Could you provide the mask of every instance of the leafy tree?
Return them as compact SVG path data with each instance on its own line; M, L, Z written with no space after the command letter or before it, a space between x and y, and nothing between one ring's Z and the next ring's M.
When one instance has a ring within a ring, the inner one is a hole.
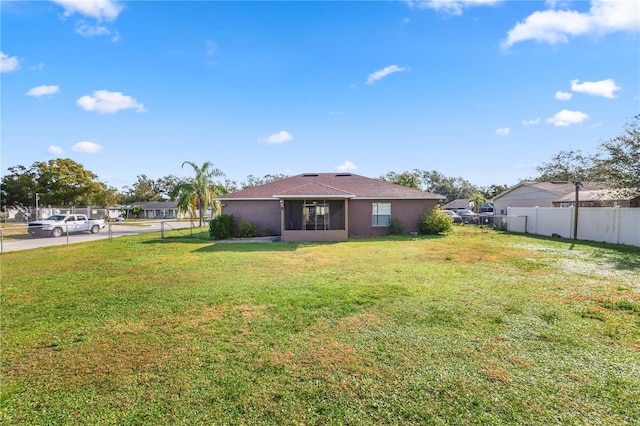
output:
M552 158L551 162L543 164L535 168L539 174L535 180L542 181L591 181L602 180L602 176L594 166L595 158L587 154L583 154L581 150L561 151Z
M214 182L213 178L224 175L219 169L213 168L213 164L207 161L200 167L196 164L189 161L182 162L182 168L186 164L192 167L195 174L195 176L179 183L171 193L171 198L178 200L178 210L184 212L189 212L193 218L197 209L199 220L199 226L203 226L205 209L211 208L212 214L220 212L219 203L214 200L215 196L224 192L224 187Z
M32 169L27 169L25 166L19 165L8 168L9 173L2 177L2 183L0 191L1 197L1 204L4 206L17 204L28 205L34 204L35 194L37 192L35 171Z
M242 188L244 189L265 184L282 179L289 176L282 174L267 174L261 178L253 175L249 175L246 182L242 182Z
M634 116L632 121L626 124L622 134L606 141L600 143L600 148L602 155L595 160L598 169L604 174L606 174L606 181L616 188L620 189L627 188L640 190L640 114Z
M69 205L90 205L101 204L115 197L114 189L97 180L97 175L86 169L80 164L70 159L59 158L45 162L35 162L31 167L27 168L21 165L8 168L9 174L2 177L2 197L4 205L16 203L30 205L34 203L35 193L39 194L41 204L68 206Z
M124 202L128 204L138 201L165 201L171 198L171 193L176 186L182 181L179 178L173 175L168 175L164 177L154 180L143 174L137 176L137 181L130 187L125 187Z
M481 193L477 192L476 192L468 199L475 204L474 205L474 206L476 213L480 213L480 210L486 201L486 198Z
M181 179L173 175L168 175L163 177L156 180L154 188L154 191L159 199L159 201L166 201L171 199L171 193L176 186L181 182Z
M510 186L505 184L493 184L487 187L482 187L481 192L487 199L491 199L493 198L497 195L505 191L510 188Z
M446 196L446 203L458 199L470 198L473 193L478 191L477 187L461 177L447 177L441 173L434 170L432 171L415 171L420 174L423 190Z
M398 174L394 172L389 172L384 176L380 177L380 180L412 188L422 190L420 175L414 171L415 172L411 172L405 171L405 172Z
M137 176L137 181L130 187L125 187L125 194L124 201L128 204L137 201L160 201L157 192L155 190L156 182L148 177L144 174Z

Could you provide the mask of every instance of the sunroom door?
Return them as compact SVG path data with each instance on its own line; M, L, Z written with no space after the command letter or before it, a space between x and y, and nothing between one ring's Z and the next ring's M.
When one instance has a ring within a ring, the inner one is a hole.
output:
M315 202L313 203L306 203L303 209L303 213L306 230L330 230L329 215L329 203Z

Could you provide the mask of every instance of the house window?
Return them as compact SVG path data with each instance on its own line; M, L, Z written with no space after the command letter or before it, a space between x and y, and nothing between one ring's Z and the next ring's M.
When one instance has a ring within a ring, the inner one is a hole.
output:
M391 203L372 203L372 226L389 226L391 217Z

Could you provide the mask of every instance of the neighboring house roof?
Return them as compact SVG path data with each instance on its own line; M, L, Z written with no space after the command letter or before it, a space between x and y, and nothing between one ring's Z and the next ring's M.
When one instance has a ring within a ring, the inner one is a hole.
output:
M560 196L566 194L575 193L575 183L568 181L549 181L545 182L527 181L522 181L494 197L494 201L507 195L521 188L532 187L536 189L558 195ZM582 186L581 191L590 190L605 189L608 187L606 184L594 182L582 182Z
M470 200L468 199L456 199L448 203L443 206L444 209L465 209L469 207L470 205Z
M152 210L173 209L177 209L177 202L165 201L153 201L151 202L135 202L130 205L138 205L144 210Z
M578 192L578 198L579 202L596 201L628 201L640 196L640 192L633 190L612 190L582 190ZM554 203L558 203L575 202L575 193L573 194L568 194L554 201Z
M349 173L306 173L282 179L262 185L252 187L218 197L217 200L262 200L278 198L350 198L391 199L395 198L402 199L445 199L440 195Z

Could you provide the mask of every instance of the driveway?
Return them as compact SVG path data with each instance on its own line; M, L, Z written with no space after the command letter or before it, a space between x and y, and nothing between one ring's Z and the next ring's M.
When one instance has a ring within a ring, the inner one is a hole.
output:
M154 232L161 232L164 226L164 231L169 231L173 229L187 229L193 226L191 222L187 221L160 221L156 222L147 222L133 223L129 222L121 223L108 223L98 234L82 233L66 235L58 238L48 237L39 237L21 236L20 238L10 239L3 238L0 248L0 252L6 252L53 246L114 238L129 235ZM199 231L206 228L199 228L195 227Z

